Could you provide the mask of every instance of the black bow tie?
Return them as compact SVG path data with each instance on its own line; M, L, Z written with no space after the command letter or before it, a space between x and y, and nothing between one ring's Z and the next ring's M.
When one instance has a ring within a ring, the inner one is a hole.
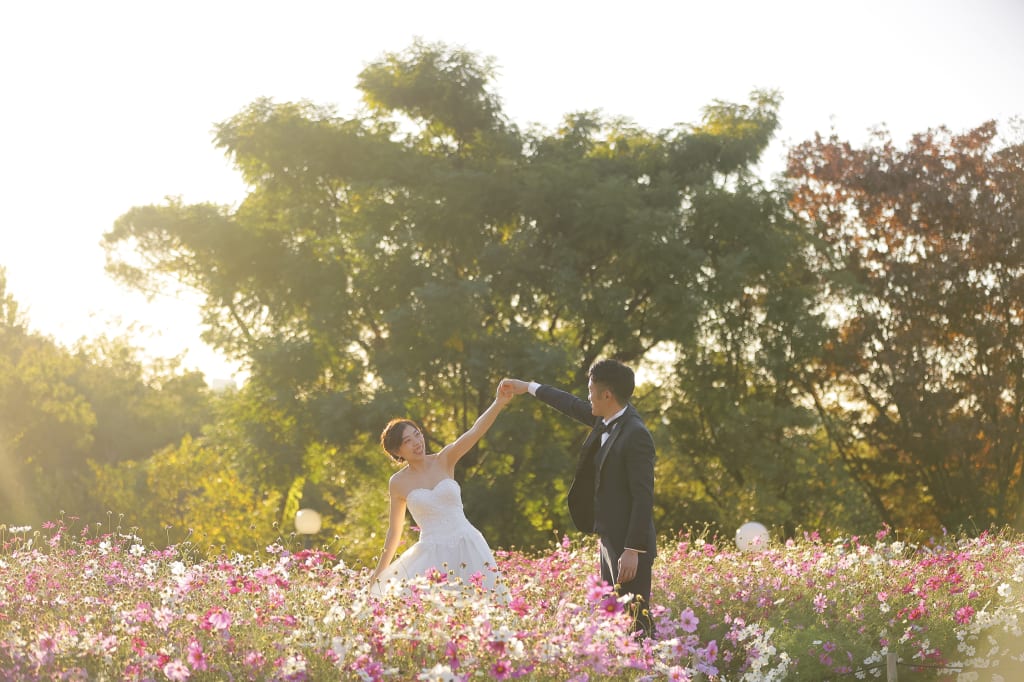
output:
M613 427L621 418L621 416L606 424L603 420L596 426L596 430L600 433L606 433L610 432Z

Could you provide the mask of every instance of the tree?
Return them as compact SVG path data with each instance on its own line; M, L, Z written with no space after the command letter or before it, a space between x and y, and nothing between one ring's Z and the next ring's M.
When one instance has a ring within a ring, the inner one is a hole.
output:
M105 236L110 273L143 290L168 280L203 293L207 339L251 368L246 422L227 429L247 440L252 469L284 496L306 485L312 453L349 453L358 464L345 467L347 487L380 474L371 445L387 417L405 413L423 423L429 441L435 448L467 428L490 401L500 376L526 374L581 390L589 364L604 355L639 364L665 346L684 357L675 367L688 376L674 387L700 403L699 352L752 351L757 345L749 334L772 327L764 352L800 352L816 332L784 335L820 321L795 309L808 297L798 231L783 220L784 202L752 180L752 168L777 128L778 95L758 91L744 106L718 102L708 107L701 124L651 132L596 111L569 114L560 129L522 131L505 117L491 88L492 64L469 52L418 42L404 52L384 55L359 74L366 109L349 120L315 104L258 101L217 127L217 140L252 189L238 209L177 202L129 209ZM566 452L583 433L548 412L528 407L504 416L457 474L475 481L465 492L470 517L498 544L537 544L570 525L562 500L573 468ZM767 372L755 357L742 370L761 373L763 392L778 408L770 438L778 439L789 428L813 430L814 413L799 411L780 357ZM733 350L702 327L717 314L741 310L747 334ZM344 491L326 476L321 494L339 501L337 524L351 524L356 515ZM701 442L678 440L685 450L664 452L668 469L705 456ZM652 406L654 419L679 396L671 393Z
M955 528L1021 522L1024 455L1024 257L1024 147L1019 142L1000 146L995 123L990 122L958 136L943 128L916 135L900 150L883 130L859 150L835 138L817 138L793 149L789 161L794 210L807 219L826 248L821 250L818 264L830 295L827 302L838 332L811 392L849 469L861 481L880 514L892 524Z
M217 452L186 435L177 446L169 446L143 460L127 460L113 464L92 463L99 498L108 501L112 509L118 510L122 528L132 528L143 541L155 544L174 544L187 540L195 544L198 550L215 556L232 551L249 553L259 551L281 534L275 523L282 502L275 492L260 496Z
M0 460L6 473L0 491L0 518L7 522L34 525L57 518L61 511L87 518L106 517L105 499L96 496L89 461L110 462L144 458L187 434L198 434L209 408L209 391L198 372L181 373L176 360L145 366L137 360L138 350L123 339L100 338L91 343L82 342L74 352L30 331L13 298L7 294L4 273L0 268Z
M5 471L0 492L0 517L9 523L36 525L50 514L55 518L60 508L54 508L57 500L80 509L87 501L75 479L76 464L91 445L95 416L88 402L73 384L76 364L71 356L48 339L31 333L13 298L6 291L6 274L0 269L0 405L0 459Z
M154 360L147 365L138 359L139 349L123 338L113 339L101 336L90 341L79 341L74 353L78 366L74 379L75 386L88 402L97 419L88 456L98 462L115 462L127 459L142 459L170 444L178 443L184 435L197 437L209 417L211 406L211 393L199 371L182 371L180 358Z

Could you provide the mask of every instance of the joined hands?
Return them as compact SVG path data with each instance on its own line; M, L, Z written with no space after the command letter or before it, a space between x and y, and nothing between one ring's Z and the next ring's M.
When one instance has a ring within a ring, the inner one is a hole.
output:
M507 386L505 381L499 382L496 392L495 402L502 406L504 406L508 404L517 393L511 389L511 387Z
M521 380L509 378L504 378L499 385L499 390L506 389L511 390L514 395L520 395L527 392L529 387L529 383Z

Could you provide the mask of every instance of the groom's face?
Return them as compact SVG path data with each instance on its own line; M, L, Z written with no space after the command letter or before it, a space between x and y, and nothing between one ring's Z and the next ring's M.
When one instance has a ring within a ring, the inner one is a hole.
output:
M614 402L611 392L603 385L599 383L595 383L591 377L588 383L588 395L592 408L592 415L604 418L612 415L618 410L618 406Z

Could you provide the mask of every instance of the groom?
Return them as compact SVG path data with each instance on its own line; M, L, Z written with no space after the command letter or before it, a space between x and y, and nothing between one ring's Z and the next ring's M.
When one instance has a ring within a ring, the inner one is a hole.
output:
M615 586L618 595L632 594L631 608L636 628L647 637L653 637L653 621L650 611L652 565L656 550L656 538L653 520L653 496L655 449L652 437L635 408L627 403L635 388L634 372L629 367L615 360L602 360L592 366L589 373L589 402L554 387L515 379L506 379L502 382L517 394L528 392L549 405L592 428L580 451L575 476L568 495L570 515L579 530L600 536L601 578Z

